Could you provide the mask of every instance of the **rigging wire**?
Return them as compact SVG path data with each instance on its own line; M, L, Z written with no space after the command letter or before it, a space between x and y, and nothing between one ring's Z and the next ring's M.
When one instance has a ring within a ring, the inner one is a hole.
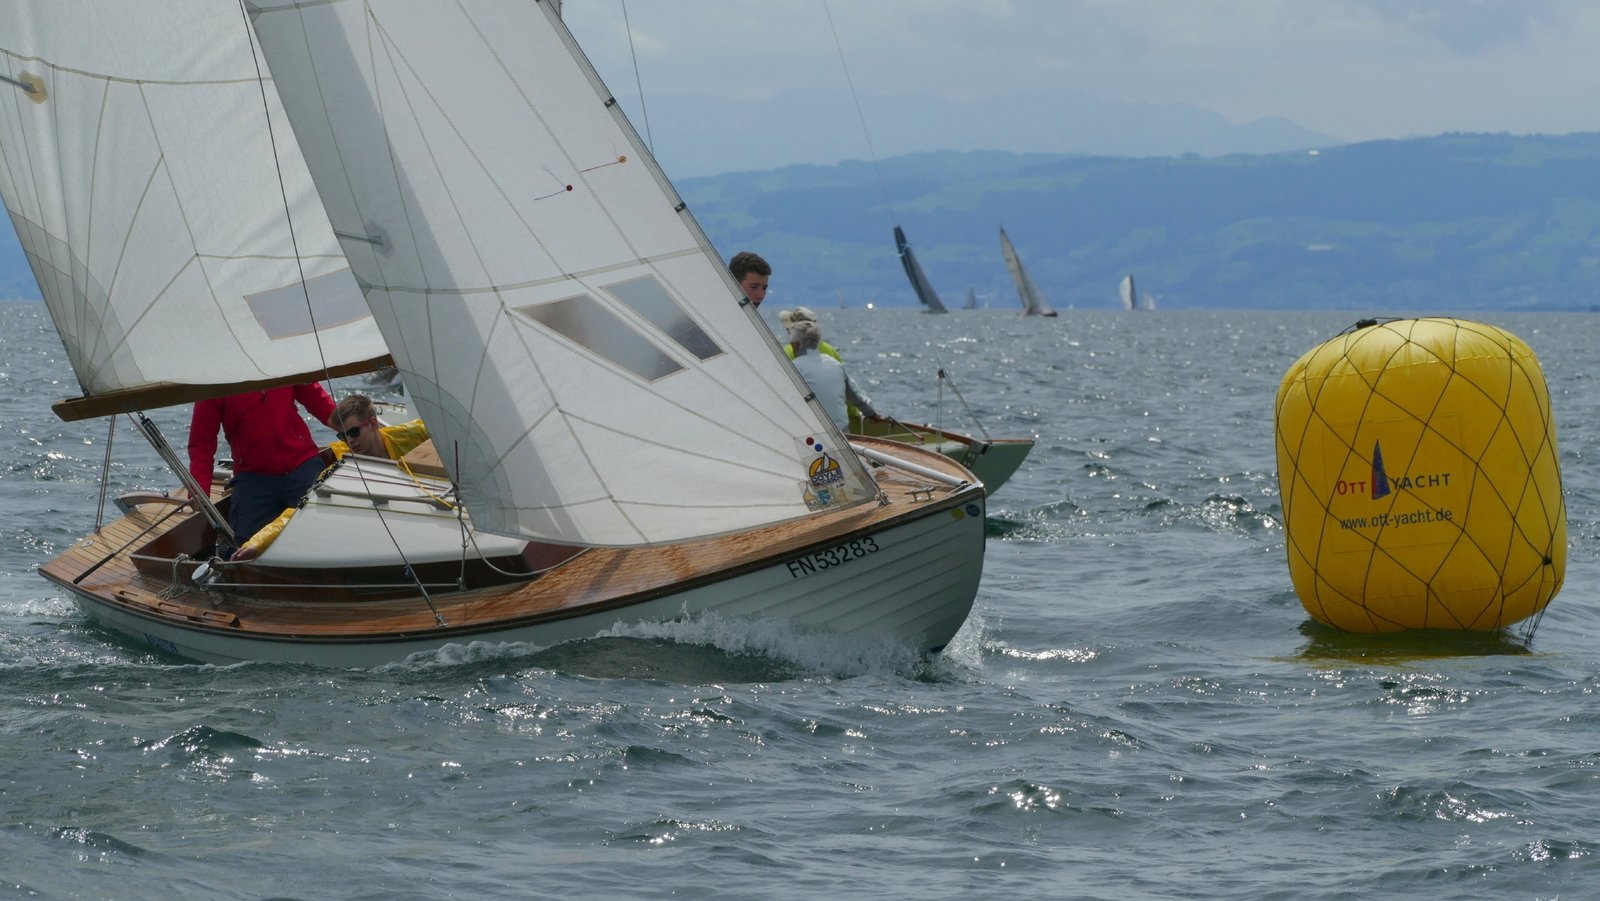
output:
M111 465L117 418L115 415L108 416L108 431L105 446L105 455L103 460L95 525L95 532L99 532L103 528L105 504L109 483L109 473Z
M255 68L256 80L262 101L263 114L284 210L288 236L298 273L313 338L323 370L323 380L331 389L332 379L316 320L314 307L309 296L309 290L286 189L282 168L277 150L276 132L273 127L260 58L244 0L240 0L239 6L246 35L252 50L252 62Z
M828 0L820 0L822 5L851 97L862 131L891 226L897 225L897 218L878 156L875 149L867 123L830 8ZM958 390L941 357L934 353L939 385L938 399L936 405L935 428L943 428L939 423L943 414L943 385L948 382L967 415L984 435L985 440L991 440L986 429Z
M859 122L861 126L868 150L891 223L892 225L897 218L880 165L879 158L876 152L842 46L827 0L822 0L822 5L840 60L846 81Z
M643 89L632 30L628 14L626 0L620 0L633 68L645 130L646 145L653 157L655 153L647 106Z
M295 230L282 167L277 149L276 133L273 127L260 56L251 26L245 0L239 0L242 21L252 52L252 60L262 101L262 107L285 215L288 232L314 341L323 371L323 380L332 395L332 377L317 324ZM374 512L405 567L404 571L412 576L416 586L440 625L446 623L415 570L378 505L374 503ZM368 483L359 461L355 461L355 471L365 487Z

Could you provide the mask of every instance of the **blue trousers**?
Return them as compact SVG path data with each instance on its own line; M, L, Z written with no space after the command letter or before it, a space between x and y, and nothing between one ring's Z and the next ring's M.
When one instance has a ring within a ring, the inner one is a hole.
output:
M285 508L296 506L324 468L324 464L320 456L314 456L287 473L275 476L256 473L238 473L233 476L229 521L239 545L243 545L256 532L279 516Z

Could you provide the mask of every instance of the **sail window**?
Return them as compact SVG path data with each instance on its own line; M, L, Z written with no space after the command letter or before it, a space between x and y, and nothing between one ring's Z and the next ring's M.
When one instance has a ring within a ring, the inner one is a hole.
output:
M723 352L710 336L692 319L684 308L672 297L655 277L647 275L603 287L606 291L617 298L686 350L702 360L709 359Z
M268 337L275 340L311 334L315 330L324 330L369 318L370 311L361 292L356 286L347 268L308 280L263 292L244 297L252 314Z
M515 308L517 312L523 314L560 334L594 354L623 368L648 381L653 381L681 370L682 366L626 324L592 297L586 294L546 303Z

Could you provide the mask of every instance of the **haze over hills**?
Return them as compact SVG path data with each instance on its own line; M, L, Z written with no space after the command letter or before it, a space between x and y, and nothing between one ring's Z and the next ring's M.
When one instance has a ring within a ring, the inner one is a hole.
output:
M1600 134L1541 136L1457 134L1259 155L1124 157L985 151L927 153L822 166L810 165L678 180L679 189L724 257L742 249L756 249L775 264L774 306L914 305L891 235L894 224L903 225L933 283L954 308L973 287L994 307L1020 309L997 245L997 229L1004 225L1033 276L1056 308L1115 308L1117 282L1130 271L1163 308L1342 309L1378 315L1494 309L1585 310L1600 306ZM0 298L39 296L9 228L0 237Z
M777 266L771 303L910 305L914 302L894 251L892 225L903 225L930 279L953 307L972 286L1001 306L1019 308L997 246L997 229L1004 225L1033 277L1057 308L1116 307L1116 283L1130 271L1164 308L1348 309L1384 313L1486 309L1573 310L1600 304L1600 134L1563 136L1454 135L1256 156L1137 159L987 152L922 154L885 160L877 167L858 162L683 181L679 188L722 250L758 249Z
M928 95L863 98L863 117L871 124L870 143L850 100L817 91L790 91L760 100L730 100L694 94L669 94L649 98L649 129L635 99L621 101L641 133L648 133L654 154L675 180L741 171L759 171L797 164L832 164L848 158L893 157L935 148L960 152L1001 148L1019 152L1145 157L1196 153L1202 156L1261 154L1338 145L1340 139L1310 131L1279 116L1237 124L1214 112L1190 105L1108 101L1067 91L1017 93L960 103Z

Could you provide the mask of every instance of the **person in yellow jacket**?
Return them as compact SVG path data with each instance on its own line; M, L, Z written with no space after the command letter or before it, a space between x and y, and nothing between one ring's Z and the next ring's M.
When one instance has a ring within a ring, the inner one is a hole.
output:
M398 460L430 438L427 426L419 419L391 426L380 424L374 405L369 397L359 394L351 394L344 397L337 406L329 424L337 431L338 440L329 447L339 459L350 452L368 456L383 457Z
M430 438L426 424L420 419L391 426L381 424L371 399L365 395L350 394L339 402L328 424L336 430L338 439L328 447L337 460L350 453L398 460ZM238 561L255 559L269 547L285 527L297 508L291 507L285 509L276 519L260 529L229 558Z

